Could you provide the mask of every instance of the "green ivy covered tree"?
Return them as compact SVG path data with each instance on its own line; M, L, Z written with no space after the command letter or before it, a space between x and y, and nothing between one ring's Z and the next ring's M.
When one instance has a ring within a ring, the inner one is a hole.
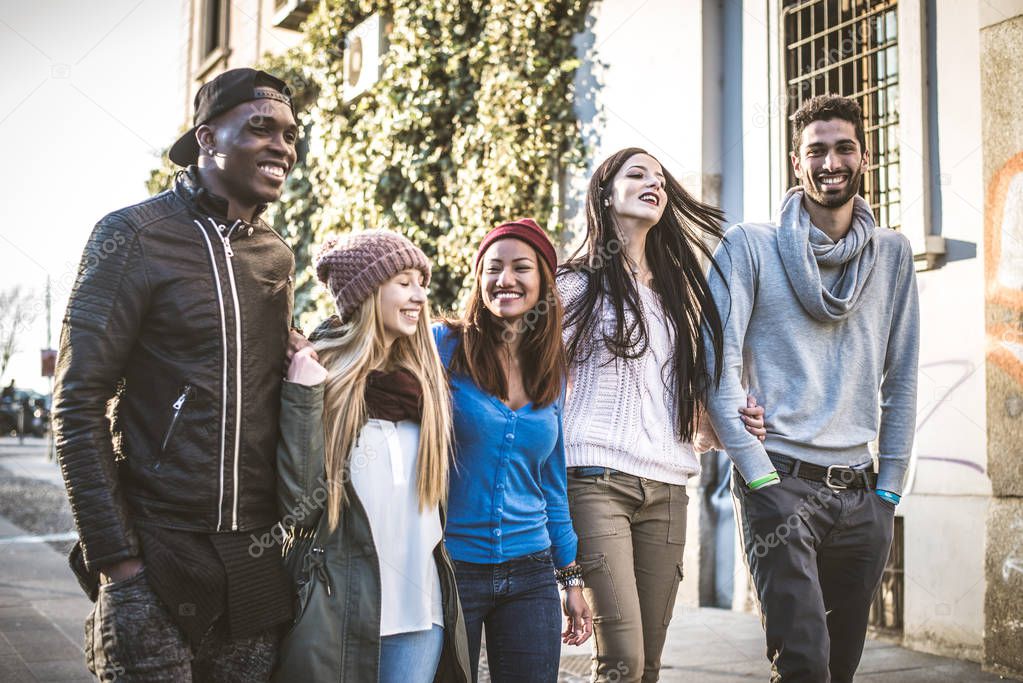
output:
M317 247L329 234L382 227L403 233L427 252L435 265L431 296L435 311L456 307L465 290L475 246L490 227L504 220L532 215L557 238L563 227L558 210L564 175L583 168L583 144L574 108L573 80L579 63L572 38L584 29L589 0L510 1L498 0L323 0L304 24L305 41L286 54L266 59L260 66L286 79L295 88L303 137L299 163L289 177L282 200L270 209L267 218L295 249L298 270L296 308L307 326L330 311L330 302L320 292L310 265ZM342 64L345 33L376 11L387 18L389 32L380 81L353 102L342 101ZM149 190L166 188L170 177L166 167L154 171Z

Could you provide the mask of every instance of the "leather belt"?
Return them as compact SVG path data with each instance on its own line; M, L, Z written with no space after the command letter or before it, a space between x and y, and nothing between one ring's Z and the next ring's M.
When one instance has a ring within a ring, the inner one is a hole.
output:
M863 488L872 489L876 488L877 476L871 469L855 468L842 465L821 466L784 456L768 453L769 457L779 474L799 477L808 481L822 482L833 490L837 490Z

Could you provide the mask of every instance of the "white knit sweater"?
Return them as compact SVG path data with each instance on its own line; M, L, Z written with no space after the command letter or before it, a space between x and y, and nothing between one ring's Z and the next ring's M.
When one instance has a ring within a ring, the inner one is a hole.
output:
M593 351L587 360L570 364L569 385L563 417L567 466L603 466L638 476L673 484L685 484L688 477L699 474L700 469L693 444L676 438L677 402L673 391L662 378L668 378L673 347L672 333L656 294L644 286L640 286L641 301L649 338L648 348L641 357L634 359L614 358L601 340L589 339ZM567 273L560 276L557 283L562 302L566 305L583 294L586 277L578 273ZM605 329L613 329L614 313L610 305L604 305L601 318ZM566 342L572 330L566 329Z

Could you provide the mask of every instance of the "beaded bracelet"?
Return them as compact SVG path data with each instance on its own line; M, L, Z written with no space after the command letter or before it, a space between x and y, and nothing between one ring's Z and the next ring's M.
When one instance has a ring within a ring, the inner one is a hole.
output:
M572 566L560 569L555 569L555 577L558 584L563 588L567 588L573 586L583 586L582 573L583 573L581 565Z

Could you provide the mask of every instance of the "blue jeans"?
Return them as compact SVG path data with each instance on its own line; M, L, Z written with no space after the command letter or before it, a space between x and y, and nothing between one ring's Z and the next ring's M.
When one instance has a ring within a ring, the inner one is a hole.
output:
M550 549L497 564L480 564L454 561L457 585L467 629L472 681L477 682L482 629L486 628L487 652L491 680L495 683L510 681L529 681L533 683L557 682L560 657L561 607Z
M431 629L397 634L381 637L379 673L379 683L431 683L434 679L441 656L444 642L444 629L434 623Z

